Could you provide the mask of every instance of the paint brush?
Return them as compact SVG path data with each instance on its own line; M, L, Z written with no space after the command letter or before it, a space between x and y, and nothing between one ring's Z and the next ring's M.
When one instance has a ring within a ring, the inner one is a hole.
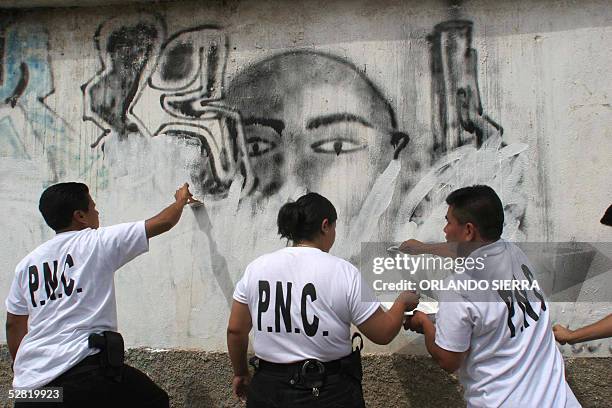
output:
M192 198L191 197L187 204L188 205L192 208L197 208L203 206L204 204L202 201Z
M409 316L414 314L414 311L420 311L428 315L428 316L435 315L439 309L439 305L437 300L424 294L419 292L420 298L419 303L415 310L411 311L406 311L404 314ZM385 308L390 309L394 302L380 302Z

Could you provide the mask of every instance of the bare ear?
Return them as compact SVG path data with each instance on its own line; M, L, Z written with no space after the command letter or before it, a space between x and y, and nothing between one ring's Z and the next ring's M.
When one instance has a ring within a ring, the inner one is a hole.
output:
M74 221L80 224L84 223L85 214L84 213L82 210L75 210L73 213L73 221Z
M329 220L326 218L322 221L321 228L321 232L325 233L326 232L327 232L330 226Z
M469 222L465 225L467 237L469 241L471 241L475 239L477 234L477 230L475 225L473 223Z

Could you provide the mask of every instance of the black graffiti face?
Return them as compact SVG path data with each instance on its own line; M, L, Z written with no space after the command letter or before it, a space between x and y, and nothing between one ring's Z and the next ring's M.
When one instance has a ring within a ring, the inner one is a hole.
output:
M393 111L388 103L372 83L352 65L335 57L313 52L298 51L277 55L251 66L233 79L227 90L227 102L241 113L246 134L248 154L259 183L257 189L265 195L273 194L293 176L297 183L314 191L323 192L335 202L333 197L352 197L354 201L364 197L376 174L386 167L395 153L391 134L396 125ZM363 163L372 163L370 174L364 173ZM350 174L350 183L345 182Z

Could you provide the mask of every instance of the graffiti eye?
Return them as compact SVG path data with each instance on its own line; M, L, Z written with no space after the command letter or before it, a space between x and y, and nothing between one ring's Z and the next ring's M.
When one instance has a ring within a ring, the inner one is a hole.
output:
M263 139L259 137L250 137L247 141L247 148L249 157L255 157L263 155L271 151L276 148L276 143L269 141Z
M343 154L350 153L361 150L367 147L367 144L363 143L363 144L351 139L343 138L333 138L313 143L311 146L314 152L319 153L335 154L338 155Z

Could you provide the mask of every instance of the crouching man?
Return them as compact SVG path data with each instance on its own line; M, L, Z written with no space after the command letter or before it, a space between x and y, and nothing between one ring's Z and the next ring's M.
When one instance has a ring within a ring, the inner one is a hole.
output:
M500 239L504 222L503 206L495 191L487 186L472 186L453 191L447 198L447 223L444 229L447 243L425 244L415 240L405 241L399 249L410 254L431 254L446 257L464 257L461 264L467 264L467 256L473 265L480 265L462 274L451 276L456 290L450 289L440 294L440 307L434 324L422 312L416 312L406 323L405 327L425 335L426 348L435 361L448 372L459 370L459 379L463 386L468 407L539 407L544 408L581 407L565 380L563 359L555 344L550 319L550 309L542 293L533 285L514 286L514 282L534 282L533 268L526 256L516 245ZM491 290L464 290L468 279L489 282ZM500 282L511 282L508 287Z
M99 228L98 212L85 184L70 182L50 186L41 195L39 209L46 222L57 234L31 252L17 265L13 282L6 303L7 313L6 336L14 371L13 387L17 390L47 387L62 387L64 405L51 402L16 402L15 407L100 407L104 406L169 407L168 395L142 372L123 363L124 351L123 339L117 331L117 320L114 281L115 271L139 255L148 251L148 239L167 231L177 224L186 204L194 201L186 183L175 194L175 202L149 220ZM16 391L15 395L30 396Z

